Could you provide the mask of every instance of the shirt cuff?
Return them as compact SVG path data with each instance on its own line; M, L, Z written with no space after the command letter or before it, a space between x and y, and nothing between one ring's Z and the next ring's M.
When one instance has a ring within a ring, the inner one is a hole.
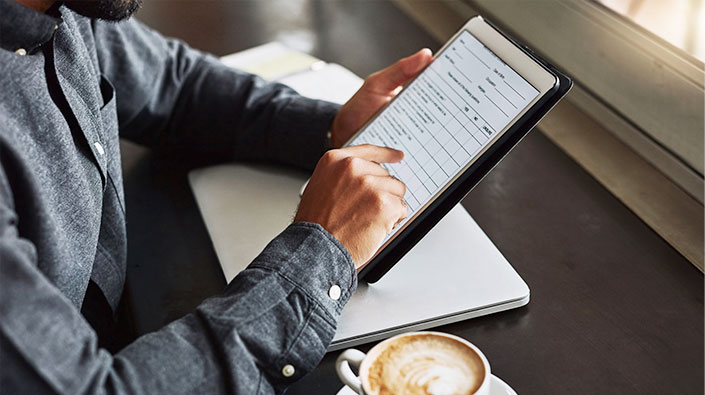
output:
M357 286L357 273L352 258L345 247L332 235L321 226L317 224L305 222L298 222L291 225L272 241L254 261L250 264L249 268L261 268L277 272L280 276L289 281L318 304L336 321Z

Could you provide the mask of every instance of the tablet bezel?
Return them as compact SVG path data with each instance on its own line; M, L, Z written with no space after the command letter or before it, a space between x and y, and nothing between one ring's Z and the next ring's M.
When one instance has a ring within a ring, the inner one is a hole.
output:
M536 89L540 93L492 139L492 143L487 145L430 200L415 213L413 217L391 238L385 242L375 254L360 270L358 278L373 282L377 280L401 258L452 207L439 211L436 219L422 221L422 217L427 217L438 206L460 190L463 196L502 158L535 123L518 136L505 136L520 123L525 124L527 119L532 119L536 116L528 116L528 112L535 112L537 107L543 106L551 101L546 99L551 92L556 92L559 85L559 79L554 70L550 70L526 48L522 47L488 23L478 15L467 22L436 54L434 59L442 54L447 48L463 31L467 31ZM419 226L424 221L427 228L415 232L417 237L410 239L406 249L400 245L411 229ZM344 145L346 146L368 127L389 105L381 109ZM488 156L492 156L490 167L482 170L480 177L466 177L474 169L487 167ZM372 275L368 275L385 258L390 258L395 261L378 268ZM473 184L463 188L457 188L468 183ZM453 205L463 198L457 198ZM389 252L396 249L395 254ZM549 107L543 113L548 112ZM492 155L487 151L493 151Z

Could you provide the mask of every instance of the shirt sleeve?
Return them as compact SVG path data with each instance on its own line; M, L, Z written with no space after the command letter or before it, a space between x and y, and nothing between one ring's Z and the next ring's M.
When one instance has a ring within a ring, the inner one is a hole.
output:
M328 146L326 135L339 108L337 104L302 97L290 88L279 83L268 83L256 76L227 67L216 58L190 48L178 40L168 39L132 19L118 24L99 21L93 21L93 31L101 72L115 86L121 136L148 146L166 146L204 152L216 160L253 160L275 162L312 169Z
M355 269L351 258L343 246L319 225L295 222L273 240L253 262L231 282L223 294L206 300L195 311L157 331L141 337L115 355L98 347L96 334L74 305L37 268L37 246L21 236L18 225L21 221L13 210L12 197L0 167L0 361L0 390L5 393L60 394L258 394L281 393L286 387L312 370L323 356L334 335L339 314L357 285ZM334 285L341 289L340 295L329 291Z

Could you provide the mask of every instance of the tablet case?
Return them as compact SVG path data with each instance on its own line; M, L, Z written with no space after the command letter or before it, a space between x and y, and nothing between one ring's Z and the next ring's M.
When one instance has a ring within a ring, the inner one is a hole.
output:
M485 19L488 24L550 73L556 77L557 81L556 85L541 98L527 111L479 158L431 204L369 263L358 274L358 279L371 283L378 281L384 275L435 226L447 213L471 191L502 159L567 93L572 86L572 80L557 68L539 57L530 49L502 31L495 25Z

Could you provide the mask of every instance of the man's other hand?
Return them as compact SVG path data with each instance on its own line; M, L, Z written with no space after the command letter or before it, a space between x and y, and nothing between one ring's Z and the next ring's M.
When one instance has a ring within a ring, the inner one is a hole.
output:
M407 206L403 198L407 189L403 183L389 174L379 163L396 163L403 159L403 151L368 144L327 151L317 165L303 195L294 221L318 223L341 242L351 255L357 269L366 263L380 246L384 239L407 214Z
M331 130L331 143L333 148L339 148L383 106L389 102L399 91L400 87L411 79L428 65L432 59L432 52L428 49L423 49L413 55L398 61L394 64L382 70L372 74L366 78L363 85L348 102L343 105L334 120Z

